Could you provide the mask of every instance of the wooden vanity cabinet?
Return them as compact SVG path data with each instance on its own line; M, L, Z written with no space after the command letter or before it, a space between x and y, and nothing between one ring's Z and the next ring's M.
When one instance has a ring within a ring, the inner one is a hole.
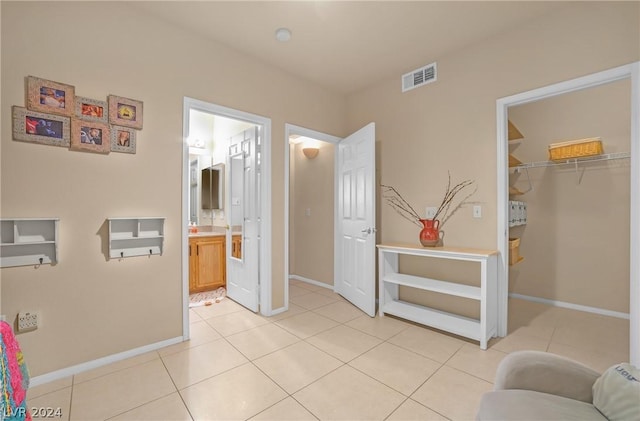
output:
M237 258L242 258L242 236L240 235L233 235L232 238L232 251L231 256Z
M209 236L207 237L193 237L189 239L189 292L192 293L216 289L226 285L225 244L225 236Z

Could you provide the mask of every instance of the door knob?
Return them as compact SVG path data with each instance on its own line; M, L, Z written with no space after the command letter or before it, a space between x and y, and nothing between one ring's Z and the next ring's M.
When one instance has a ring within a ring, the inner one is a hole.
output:
M361 232L367 234L375 233L377 231L376 228L368 227L369 228L362 229Z

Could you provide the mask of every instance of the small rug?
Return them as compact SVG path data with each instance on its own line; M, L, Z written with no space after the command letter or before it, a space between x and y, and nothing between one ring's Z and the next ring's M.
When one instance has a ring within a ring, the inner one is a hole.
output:
M223 286L215 290L191 294L189 299L190 299L189 307L192 308L192 307L205 306L211 305L214 303L218 303L225 298L226 294L226 290Z

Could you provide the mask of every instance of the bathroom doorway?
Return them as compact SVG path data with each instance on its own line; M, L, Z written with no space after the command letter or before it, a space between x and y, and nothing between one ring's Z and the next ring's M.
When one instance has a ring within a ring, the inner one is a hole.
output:
M211 254L220 258L219 262L206 262L206 271L214 266L224 265L223 273L228 287L234 286L226 293L231 299L263 315L271 315L271 267L270 244L271 240L270 189L270 145L271 121L266 118L194 99L185 97L183 111L183 139L182 252L183 336L185 340L189 338L189 294L190 280L194 276L191 256L200 251L199 247L193 248L194 237L216 238L224 244L223 251ZM253 137L245 138L247 133L254 133Z

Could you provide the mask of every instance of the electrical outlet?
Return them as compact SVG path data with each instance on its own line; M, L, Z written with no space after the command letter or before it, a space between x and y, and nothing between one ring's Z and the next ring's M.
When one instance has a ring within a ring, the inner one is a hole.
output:
M434 218L437 211L437 207L426 207L426 219L430 219Z
M479 205L474 205L473 208L473 217L476 218L481 218L482 216L482 207Z
M34 312L20 312L18 315L18 331L22 332L23 331L27 331L34 330L38 328L39 320L38 313Z

